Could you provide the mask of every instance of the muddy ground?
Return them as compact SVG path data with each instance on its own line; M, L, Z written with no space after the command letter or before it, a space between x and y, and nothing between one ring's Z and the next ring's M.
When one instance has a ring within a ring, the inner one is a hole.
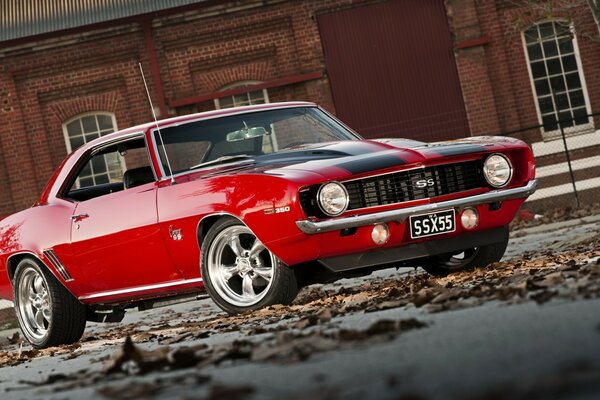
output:
M269 398L312 399L548 399L596 399L600 397L600 221L575 226L533 230L514 235L504 260L489 267L436 279L417 269L382 270L368 277L305 288L292 306L278 306L230 318L219 311L208 299L142 312L131 312L121 324L89 324L84 337L79 344L36 351L15 336L0 349L0 399L126 399L151 398L198 399L265 399Z

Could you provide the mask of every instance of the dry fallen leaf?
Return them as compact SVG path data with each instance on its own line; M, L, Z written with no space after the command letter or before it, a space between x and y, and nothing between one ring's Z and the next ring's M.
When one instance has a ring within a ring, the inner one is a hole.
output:
M227 386L219 384L212 387L208 397L207 396L206 400L219 400L223 399L232 400L242 400L246 398L254 393L254 388L250 386Z
M12 334L12 335L7 337L9 344L15 344L19 343L20 339L20 333L17 331Z
M141 382L134 382L123 385L115 386L104 386L96 391L108 399L123 400L146 399L155 397L161 390L161 386L155 383Z
M166 339L160 340L160 344L167 345L178 343L194 335L193 334L192 332L185 332L185 333L172 337Z
M159 347L152 351L148 351L140 349L134 344L130 336L127 336L123 345L117 352L113 354L103 369L103 373L108 375L119 372L125 372L130 375L144 374L151 371L163 368L167 363L166 356L168 352L168 348L164 347Z

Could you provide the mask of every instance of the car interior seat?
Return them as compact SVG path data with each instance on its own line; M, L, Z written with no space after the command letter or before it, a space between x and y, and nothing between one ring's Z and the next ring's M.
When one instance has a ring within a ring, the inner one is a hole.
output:
M125 189L131 188L137 186L147 183L153 182L155 180L154 175L150 166L145 166L126 170L123 176L123 184Z

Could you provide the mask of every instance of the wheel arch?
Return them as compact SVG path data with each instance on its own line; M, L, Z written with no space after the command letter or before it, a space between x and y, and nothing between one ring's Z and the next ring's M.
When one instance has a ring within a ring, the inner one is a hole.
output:
M260 239L263 245L279 259L289 266L299 263L286 261L285 244L277 243L281 238L279 238L263 226L260 225L260 221L253 215L245 213L243 217L229 212L222 211L207 215L200 219L196 228L198 249L202 252L202 245L210 229L219 221L224 218L231 218L237 220L242 224L250 229L255 236ZM299 234L303 234L298 230Z
M17 266L23 259L28 258L32 258L39 262L42 265L53 273L39 255L33 252L27 251L16 253L8 257L6 264L6 270L10 281L12 282L14 278Z
M199 221L197 228L197 241L198 247L201 251L203 241L211 227L218 221L223 218L231 217L238 220L242 223L247 226L247 225L242 219L235 215L229 213L222 212L218 213L205 216Z
M15 273L17 267L22 260L27 258L31 258L38 262L40 266L50 272L54 277L66 290L70 292L74 295L70 289L65 285L59 274L44 261L43 257L36 253L31 251L24 251L13 254L7 258L6 265L6 270L11 284L14 280Z
M204 217L198 227L198 241L207 241L207 245L201 251L201 271L206 289L211 297L220 308L231 314L235 314L273 304L290 304L296 296L298 291L298 285L295 271L288 267L265 245L248 224L240 218L234 215L224 213ZM234 256L237 269L229 277L223 278L218 270L223 268L226 253L228 259L227 264ZM259 274L267 282L256 286L255 279L259 277L255 273L255 268L259 268L268 275ZM230 278L235 274L239 275L239 281L233 284L229 283ZM252 256L252 251L258 241L261 247ZM253 241L245 240L240 240L241 235L253 237ZM230 239L236 235L237 246L232 246ZM232 247L227 253L223 251L227 246ZM249 285L251 290L245 289Z

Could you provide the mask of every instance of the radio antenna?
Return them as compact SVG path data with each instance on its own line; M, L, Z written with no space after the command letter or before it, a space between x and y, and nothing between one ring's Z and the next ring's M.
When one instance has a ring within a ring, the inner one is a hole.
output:
M173 176L173 172L164 143L161 131L158 122L154 108L152 102L148 87L141 62L138 63L143 81L147 96L150 106L158 134L161 146L164 152L165 158L166 163L169 170L170 176L171 184L175 184L175 180ZM160 150L159 155L160 157Z

